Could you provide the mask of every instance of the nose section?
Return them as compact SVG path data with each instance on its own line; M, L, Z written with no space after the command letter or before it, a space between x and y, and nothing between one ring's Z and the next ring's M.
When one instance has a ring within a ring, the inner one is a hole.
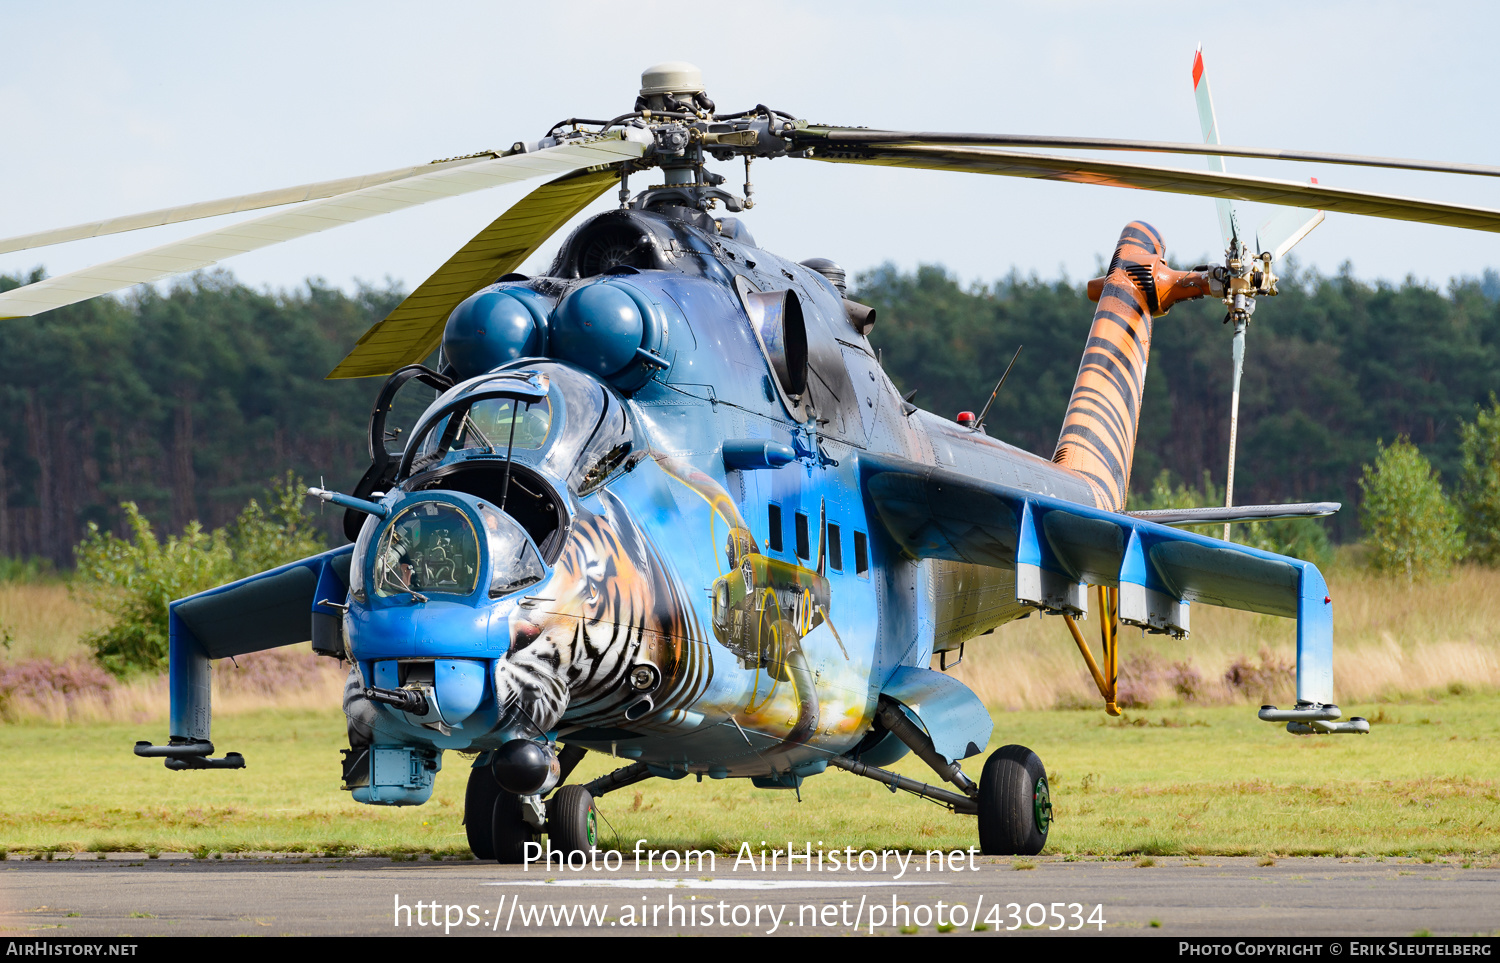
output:
M476 712L485 696L487 685L485 666L483 662L467 660L443 659L434 664L434 685L438 710L447 725L457 727Z

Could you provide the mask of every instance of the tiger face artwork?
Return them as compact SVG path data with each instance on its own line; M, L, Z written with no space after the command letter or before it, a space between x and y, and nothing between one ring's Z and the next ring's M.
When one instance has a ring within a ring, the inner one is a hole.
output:
M515 609L510 621L511 642L507 655L495 664L496 703L528 718L545 731L565 720L571 726L650 720L692 704L708 685L713 669L699 621L656 547L647 538L615 495L605 490L603 515L579 509L552 577ZM632 681L631 674L644 667L649 669Z

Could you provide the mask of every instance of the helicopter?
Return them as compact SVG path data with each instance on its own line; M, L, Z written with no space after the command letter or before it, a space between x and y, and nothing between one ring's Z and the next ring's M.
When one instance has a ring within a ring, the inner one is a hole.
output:
M973 638L1033 613L1063 618L1110 712L1115 713L1120 627L1185 638L1194 602L1296 619L1296 706L1260 708L1259 717L1298 734L1368 734L1366 719L1343 719L1332 689L1332 599L1316 565L1175 527L1329 514L1331 503L1127 512L1125 502L1154 321L1183 299L1221 298L1236 329L1236 380L1254 299L1275 294L1275 262L1323 216L1299 214L1246 239L1228 198L1500 231L1500 212L1224 172L1222 157L1269 158L1498 176L1498 168L1218 145L1206 82L1201 84L1205 145L823 127L766 106L720 113L695 67L674 61L646 69L634 108L612 119L568 118L534 142L392 171L173 208L0 241L0 253L232 212L297 206L0 294L0 318L24 317L377 214L520 180L551 178L491 223L359 340L329 378L382 378L369 426L370 465L349 493L311 487L308 495L342 508L347 545L170 603L169 742L133 748L177 771L245 768L242 754L216 756L210 733L213 661L310 640L315 652L348 662L343 786L361 804L422 805L448 750L471 755L463 826L477 858L520 863L539 840L569 856L598 848L597 798L648 779L747 778L757 788L794 791L832 766L975 817L983 854L1037 854L1053 820L1046 768L1031 748L1007 744L986 755L977 779L961 764L987 751L994 725L979 697L948 673ZM758 247L739 214L754 206L751 163L785 158L1031 177L1211 196L1224 201L1225 262L1172 270L1161 234L1144 221L1127 224L1090 296L1098 302L1056 450L1049 460L989 436L984 411L950 420L918 408L896 390L869 341L876 312L848 298L844 270L826 258L794 262ZM1209 156L1208 171L1039 154L1036 148L1148 151ZM564 239L544 275L514 272L589 203L614 189L620 206L586 220ZM386 426L397 397L414 383L437 393L404 440ZM589 751L625 762L589 783L567 782ZM912 752L946 785L926 784L887 768ZM735 195L709 162L744 162L744 192ZM1092 610L1101 625L1098 660L1077 626ZM662 175L633 193L631 178Z

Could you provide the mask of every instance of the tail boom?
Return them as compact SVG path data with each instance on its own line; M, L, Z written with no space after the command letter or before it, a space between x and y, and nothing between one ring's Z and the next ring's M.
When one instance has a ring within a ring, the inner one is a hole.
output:
M1213 276L1207 272L1171 270L1166 264L1164 243L1159 233L1146 222L1135 221L1123 229L1106 276L1089 282L1088 293L1098 304L1053 461L1082 475L1094 490L1097 507L1116 512L1125 507L1150 348L1153 316L1164 314L1174 303L1215 293Z

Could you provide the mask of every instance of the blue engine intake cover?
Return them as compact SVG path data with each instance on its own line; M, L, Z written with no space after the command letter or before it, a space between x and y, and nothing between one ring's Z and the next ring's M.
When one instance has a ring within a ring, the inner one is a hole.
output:
M528 288L516 286L480 291L462 302L450 315L443 336L443 356L453 365L461 380L477 376L518 358L545 356L547 351L547 316L551 309L549 300Z
M552 354L597 374L623 392L633 392L646 384L657 369L665 368L668 362L660 355L665 346L668 326L666 312L676 310L622 277L612 277L576 288L563 298L552 313L550 331Z

